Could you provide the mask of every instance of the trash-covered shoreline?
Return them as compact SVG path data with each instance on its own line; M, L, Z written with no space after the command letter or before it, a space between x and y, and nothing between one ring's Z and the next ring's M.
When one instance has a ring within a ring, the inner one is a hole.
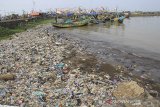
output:
M0 42L0 107L4 105L12 106L29 107L105 107L109 106L114 107L123 107L125 106L130 107L139 106L146 107L146 105L151 104L157 107L159 106L159 102L156 98L158 97L158 92L153 90L154 97L151 96L149 91L145 89L143 85L124 74L127 73L126 69L121 66L111 65L101 61L92 54L86 52L84 48L80 46L76 41L70 41L69 38L62 38L61 36L66 34L57 32L54 28L49 25L45 25L43 26L39 26L21 33L15 34L11 40L5 40Z

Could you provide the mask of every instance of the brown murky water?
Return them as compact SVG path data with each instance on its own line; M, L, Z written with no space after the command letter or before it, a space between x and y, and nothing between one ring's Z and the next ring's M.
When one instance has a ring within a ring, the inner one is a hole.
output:
M112 23L108 23L90 26L75 28L63 29L68 32L68 31L78 37L91 40L105 42L109 42L113 44L111 45L117 48L122 48L125 50L130 51L139 55L148 57L158 59L160 60L160 41L159 43L160 37L160 17L131 17L130 19L126 19L123 24Z

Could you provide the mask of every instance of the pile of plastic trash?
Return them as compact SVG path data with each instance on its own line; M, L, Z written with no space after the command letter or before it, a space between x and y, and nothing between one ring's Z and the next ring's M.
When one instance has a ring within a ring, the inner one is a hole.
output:
M125 105L123 104L117 104L112 103L112 106L110 101L117 100L113 93L119 83L129 81L128 79L122 78L118 75L116 76L122 79L113 79L107 74L100 76L95 73L90 73L84 69L85 70L81 70L78 66L72 66L73 61L72 63L68 58L68 62L65 62L64 59L67 55L70 59L71 49L71 44L66 41L60 39L58 32L57 34L51 27L49 31L47 26L41 26L34 29L27 30L27 31L22 33L16 34L12 40L6 40L0 42L0 102L1 106L7 107L11 106L30 107L101 107L114 106L116 107ZM77 49L76 52L82 55L81 49ZM139 94L137 91L137 95L138 95L143 94L142 90Z

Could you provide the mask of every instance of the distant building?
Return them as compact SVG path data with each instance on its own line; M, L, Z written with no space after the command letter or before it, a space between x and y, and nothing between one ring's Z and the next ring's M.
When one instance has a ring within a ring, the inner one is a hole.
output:
M50 16L46 13L42 12L31 11L33 12L30 13L30 17L34 18L38 18L36 17L41 18L46 18Z
M39 17L40 15L40 13L35 11L32 11L30 14L31 17Z

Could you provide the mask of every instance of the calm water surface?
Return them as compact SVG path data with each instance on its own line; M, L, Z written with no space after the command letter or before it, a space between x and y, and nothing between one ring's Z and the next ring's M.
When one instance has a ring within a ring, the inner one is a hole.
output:
M156 57L160 59L160 17L133 17L129 19L126 19L123 24L112 23L108 23L90 26L76 28L66 29L63 31L68 31L76 36L96 41L109 42L113 44L113 46L115 46L127 50L131 50L136 53L145 55L149 57ZM125 49L126 47L129 49Z

